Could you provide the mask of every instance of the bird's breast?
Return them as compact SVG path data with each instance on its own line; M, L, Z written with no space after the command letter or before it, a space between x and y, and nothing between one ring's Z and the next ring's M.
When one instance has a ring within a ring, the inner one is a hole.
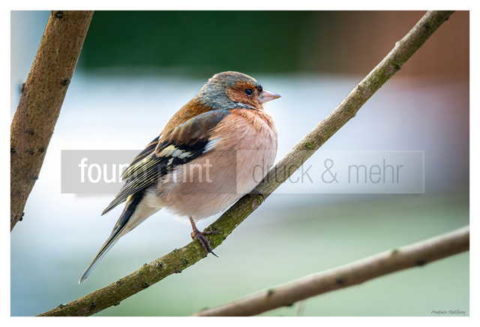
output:
M158 191L163 205L184 216L191 216L197 219L207 217L217 213L227 208L245 194L250 192L265 176L274 162L277 150L277 134L271 118L265 113L244 109L236 109L219 123L212 133L211 138L213 145L210 151L189 163L179 167L158 185Z

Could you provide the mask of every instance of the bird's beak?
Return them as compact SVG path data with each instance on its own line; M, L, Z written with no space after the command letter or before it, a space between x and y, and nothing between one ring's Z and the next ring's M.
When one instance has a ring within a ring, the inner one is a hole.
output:
M277 99L281 97L281 95L270 92L266 90L263 90L259 97L259 101L262 103L265 103L269 101Z

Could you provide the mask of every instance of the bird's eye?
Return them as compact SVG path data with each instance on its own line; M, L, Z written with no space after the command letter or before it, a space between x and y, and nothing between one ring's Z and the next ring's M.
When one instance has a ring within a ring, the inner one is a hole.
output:
M248 95L252 95L253 94L253 90L249 88L245 90L245 93Z

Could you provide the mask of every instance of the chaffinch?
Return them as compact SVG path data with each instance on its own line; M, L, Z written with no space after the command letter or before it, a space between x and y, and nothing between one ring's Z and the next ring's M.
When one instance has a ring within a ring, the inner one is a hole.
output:
M237 72L223 72L215 75L204 84L197 95L172 116L159 136L149 143L143 151L139 153L123 174L124 185L118 194L102 213L103 215L121 203L126 203L122 213L109 236L92 262L81 277L80 282L84 281L96 264L119 239L161 208L169 209L178 215L188 217L192 227L191 237L198 240L205 250L214 255L207 238L197 228L194 222L225 210L242 196L250 192L263 178L274 163L277 150L277 133L271 117L263 110L263 104L281 96L267 91L253 78L245 74Z

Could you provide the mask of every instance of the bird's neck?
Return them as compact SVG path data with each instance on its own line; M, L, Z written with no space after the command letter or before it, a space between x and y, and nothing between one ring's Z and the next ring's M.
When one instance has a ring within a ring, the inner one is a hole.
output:
M243 109L257 109L253 107L242 103L232 101L224 92L223 90L209 89L205 87L200 90L199 94L182 107L181 109L174 114L165 126L161 134L163 138L174 128L179 125L200 114L213 110L229 110L242 108Z
M213 110L221 109L228 110L239 108L250 109L256 109L249 105L231 100L227 95L225 91L224 87L216 84L206 84L200 91L196 98L199 102Z

